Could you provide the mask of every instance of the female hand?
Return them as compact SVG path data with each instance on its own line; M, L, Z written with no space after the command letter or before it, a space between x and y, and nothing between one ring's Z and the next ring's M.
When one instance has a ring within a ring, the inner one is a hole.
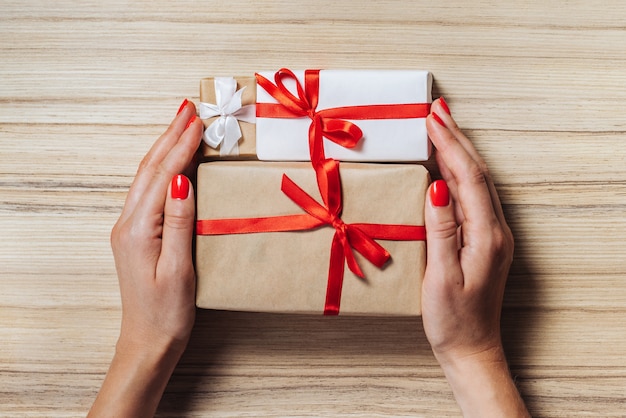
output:
M185 100L168 129L155 143L141 163L119 219L112 230L111 241L119 281L122 304L122 323L115 356L101 390L90 412L94 416L153 416L167 382L187 344L195 318L195 275L192 260L192 243L195 209L193 190L187 177L180 175L191 163L201 139L201 122L196 118L194 105Z
M443 179L430 185L425 213L427 234L427 264L422 293L422 310L424 329L437 359L440 363L466 416L527 416L526 410L510 377L501 341L500 317L505 285L513 254L513 236L505 220L496 189L483 160L452 118L445 102L442 97L434 102L427 123L428 133L437 151L436 158Z

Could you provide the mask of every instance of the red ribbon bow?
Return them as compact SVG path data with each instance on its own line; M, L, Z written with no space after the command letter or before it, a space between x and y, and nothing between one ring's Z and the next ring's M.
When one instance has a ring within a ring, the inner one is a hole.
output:
M331 226L336 230L332 241L324 315L335 315L339 312L345 264L358 277L365 278L352 251L356 250L377 267L382 268L391 255L373 239L402 240L425 240L425 230L424 226L361 223L347 224L340 219L342 207L341 187L338 162L330 158L321 163L328 176L327 187L322 194L324 205L320 204L296 184L288 176L283 175L281 189L287 196L304 210L306 214L269 217L207 220L198 220L196 226L197 235L211 235L309 230L324 226Z

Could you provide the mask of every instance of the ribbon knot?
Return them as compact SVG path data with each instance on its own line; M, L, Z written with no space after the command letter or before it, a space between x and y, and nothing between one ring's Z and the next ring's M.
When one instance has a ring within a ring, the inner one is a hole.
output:
M341 218L335 217L332 220L331 224L332 226L337 232L345 234L347 229L347 225L345 224Z
M220 156L239 155L238 142L242 135L238 120L250 123L255 123L255 105L242 105L242 95L245 88L236 91L237 83L235 79L231 77L216 77L214 80L216 99L216 104L201 102L199 112L201 119L207 119L212 117L219 116L205 131L203 135L203 140L210 146L215 149L221 144L220 151Z

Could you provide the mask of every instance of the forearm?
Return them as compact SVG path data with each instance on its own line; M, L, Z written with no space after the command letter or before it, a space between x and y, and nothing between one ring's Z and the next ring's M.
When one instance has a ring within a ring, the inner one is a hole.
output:
M100 391L87 417L153 417L169 379L181 355L166 349L158 349L154 347L134 348L118 342L117 349Z
M469 357L453 359L448 359L441 361L444 372L452 388L455 397L465 417L531 417L511 377L503 351L499 348L491 351L477 354Z

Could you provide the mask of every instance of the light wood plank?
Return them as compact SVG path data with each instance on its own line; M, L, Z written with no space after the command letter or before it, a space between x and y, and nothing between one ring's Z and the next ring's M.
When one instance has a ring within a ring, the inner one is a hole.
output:
M0 6L0 303L0 416L83 416L92 402L110 361L119 329L120 300L108 238L141 158L169 123L183 97L197 100L200 77L249 74L257 70L290 68L424 68L435 73L434 95L445 95L456 118L488 163L516 240L516 253L507 287L503 317L504 340L514 375L533 415L555 417L624 417L626 385L626 266L623 237L626 226L626 120L621 104L626 100L626 6L619 0L550 2L544 0L452 2L382 0L364 5L354 0L303 3L236 0L186 4L157 0L151 2L6 0ZM419 318L335 318L200 311L190 346L167 388L159 416L459 416L459 411L427 343ZM433 160L426 164L437 175Z

